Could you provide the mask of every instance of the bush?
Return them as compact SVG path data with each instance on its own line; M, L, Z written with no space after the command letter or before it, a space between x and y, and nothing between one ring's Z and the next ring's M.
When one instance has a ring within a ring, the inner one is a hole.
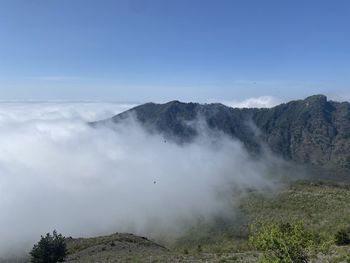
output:
M350 244L350 239L348 231L344 229L342 229L338 231L335 235L335 241L336 245L340 246L345 245L346 245Z
M307 249L313 245L312 235L306 231L301 223L288 223L278 224L270 223L268 224L263 224L253 225L251 228L251 232L250 241L256 249L263 251L264 256L261 262L286 263L307 263L309 258Z
M40 241L35 245L30 253L31 257L31 262L36 263L50 263L63 262L66 256L66 249L65 238L61 234L57 234L57 232L53 230L53 234L47 233L45 237L41 236Z

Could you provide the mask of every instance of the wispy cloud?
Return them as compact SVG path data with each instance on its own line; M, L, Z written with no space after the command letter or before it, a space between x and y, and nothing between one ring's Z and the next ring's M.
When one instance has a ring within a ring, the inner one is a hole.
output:
M237 85L262 85L275 86L273 85L283 86L298 85L296 86L305 85L321 85L325 83L320 82L300 81L296 80L280 79L247 79L245 80L234 80L232 81L232 85L236 86Z
M80 80L84 79L78 76L72 76L56 75L51 75L49 76L40 76L32 78L32 79L46 81L59 81L76 80Z
M237 100L227 100L221 101L222 104L235 108L268 108L273 107L281 103L282 101L278 98L271 96L262 96L260 97L254 97L242 100L241 101Z
M326 94L328 98L328 99L336 101L350 101L350 92L333 92L329 93L326 93Z

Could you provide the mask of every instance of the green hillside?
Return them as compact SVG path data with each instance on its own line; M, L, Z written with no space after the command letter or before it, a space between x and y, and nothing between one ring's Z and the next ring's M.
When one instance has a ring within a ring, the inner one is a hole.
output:
M198 220L197 224L188 229L186 234L173 243L166 243L168 250L147 240L133 236L133 240L125 240L133 245L125 245L111 246L111 242L118 240L115 235L103 238L78 240L73 247L70 243L69 258L72 262L86 262L86 255L99 259L99 262L235 262L257 262L261 254L255 250L248 240L249 234L249 225L255 222L273 222L280 223L302 221L308 231L318 235L326 250L311 255L311 262L345 262L350 254L350 246L335 246L334 237L338 230L350 228L350 183L298 181L284 187L275 193L263 193L251 192L241 200L240 205L232 207L232 211L239 211L229 217L219 217L212 220Z

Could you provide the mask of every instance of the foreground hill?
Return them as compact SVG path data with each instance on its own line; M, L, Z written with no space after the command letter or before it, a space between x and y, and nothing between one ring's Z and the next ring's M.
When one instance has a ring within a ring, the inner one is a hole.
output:
M132 234L122 233L116 233L108 236L104 236L88 238L67 238L66 241L68 252L67 262L110 262L113 258L117 263L119 259L123 262L135 260L140 254L144 257L155 256L159 254L162 254L168 250L162 246L155 243L144 237L137 236Z
M231 137L239 139L251 152L258 153L265 143L273 152L297 163L317 165L332 167L350 168L350 103L329 101L325 95L315 95L302 100L296 100L267 109L245 109L233 108L217 103L212 104L182 103L178 101L173 101L163 104L148 103L141 105L115 116L108 120L94 123L95 126L107 122L120 122L133 114L147 130L161 132L166 138L182 143L191 141L198 133L198 124L202 119L209 128L223 132Z
M137 236L132 234L122 233L116 233L108 236L104 236L88 238L67 238L66 241L68 252L68 256L65 262L84 263L89 262L93 263L132 262L186 262L248 262L255 262L257 258L256 253L247 252L243 253L226 253L222 255L218 255L215 253L183 253L176 250L170 250L144 237Z
M213 262L259 262L261 254L252 247L248 241L248 225L257 221L282 223L302 220L309 231L320 236L324 240L324 244L329 244L322 253L312 254L309 263L334 262L349 262L350 245L342 246L335 246L333 239L339 229L349 229L350 203L350 183L340 183L299 181L285 187L278 192L269 194L253 191L243 198L238 206L233 207L242 218L227 218L223 220L217 220L201 221L167 248L146 238L131 234L117 233L107 236L87 238L67 238L66 242L68 250L67 262L98 262L102 263L113 262ZM0 262L28 262L28 260L18 261L4 261Z

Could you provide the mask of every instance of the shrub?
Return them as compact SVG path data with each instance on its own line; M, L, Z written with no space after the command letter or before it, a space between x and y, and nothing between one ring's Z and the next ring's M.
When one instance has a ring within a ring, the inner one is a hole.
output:
M250 242L259 250L263 251L264 255L261 262L286 263L307 263L309 257L307 251L308 247L311 247L313 243L311 234L307 232L301 223L283 223L281 224L269 223L267 224L263 224L253 225L251 228Z
M57 234L57 232L53 230L53 234L47 233L45 237L42 235L40 241L36 244L34 246L30 253L31 257L31 262L36 263L50 263L63 262L66 256L66 249L65 238L61 234Z
M340 246L345 245L346 245L350 244L350 239L348 231L344 229L342 229L338 231L335 235L335 241L336 245Z

